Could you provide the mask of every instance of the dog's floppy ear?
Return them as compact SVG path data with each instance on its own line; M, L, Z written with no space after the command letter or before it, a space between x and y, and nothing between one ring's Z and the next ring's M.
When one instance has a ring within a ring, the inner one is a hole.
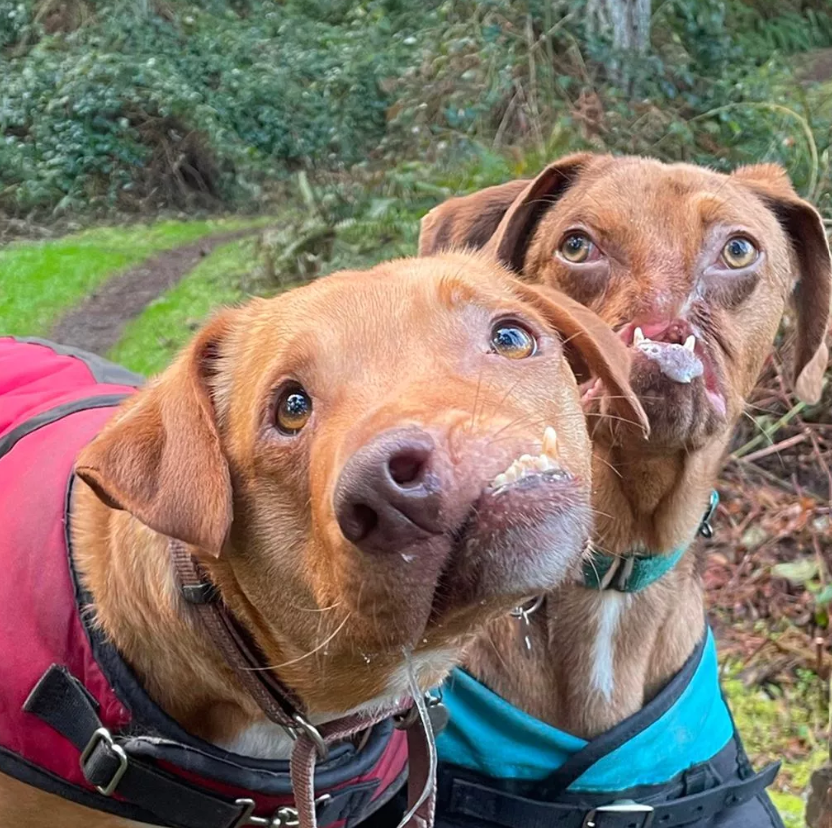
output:
M522 272L525 256L536 227L543 216L589 166L597 164L602 160L611 160L611 156L600 156L589 153L576 153L565 157L549 165L519 193L502 217L485 249L499 261L518 274Z
M516 293L538 311L551 326L561 334L564 342L564 348L575 372L584 375L594 375L602 380L611 396L615 397L619 404L625 406L627 419L641 427L646 439L650 432L649 420L639 400L629 385L630 357L625 345L612 329L590 310L566 295L550 287L517 282L515 288Z
M518 179L504 184L490 187L465 196L454 197L436 206L421 219L418 252L419 256L433 255L445 249L456 248L481 249L489 241L507 210L529 183L529 179Z
M794 294L798 325L794 372L794 385L797 396L807 403L817 403L822 393L822 381L827 366L829 354L825 339L829 328L832 285L832 261L822 219L815 208L796 194L784 169L773 163L740 168L733 175L761 198L774 213L789 238L799 271Z
M229 470L221 445L208 384L222 349L222 343L230 328L234 311L229 311L210 322L162 375L133 399L78 456L75 471L109 507L127 511L153 530L196 546L214 556L219 556L232 522L232 493Z
M522 268L525 250L535 225L545 211L574 181L581 170L598 157L590 153L577 153L565 157L549 165L533 180L519 179L478 191L470 195L452 198L434 208L421 220L418 252L420 256L430 255L449 248L492 249L495 234L499 231L504 240L496 251L499 260L519 272Z

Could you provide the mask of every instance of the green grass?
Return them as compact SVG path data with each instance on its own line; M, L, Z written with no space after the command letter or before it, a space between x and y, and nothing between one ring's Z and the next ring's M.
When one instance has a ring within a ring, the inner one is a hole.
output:
M756 770L773 761L781 760L783 764L779 775L770 793L775 806L782 815L786 828L804 828L802 796L807 789L811 773L823 764L828 755L825 741L818 738L817 734L823 732L826 714L824 682L812 672L802 671L794 685L780 690L772 688L774 699L758 688L747 688L738 677L738 665L728 664L723 685L731 710L747 751Z
M128 324L121 338L107 356L112 360L142 374L149 375L159 372L169 363L175 353L192 337L195 330L216 306L235 304L246 297L240 286L240 278L252 270L255 264L254 239L245 239L221 246L199 264L180 282L149 305L142 314Z
M134 225L126 227L97 228L57 240L34 243L17 242L0 251L0 334L42 335L47 333L61 313L77 303L109 277L157 252L183 245L212 234L260 224L267 220L232 219L185 222L165 221L149 225Z

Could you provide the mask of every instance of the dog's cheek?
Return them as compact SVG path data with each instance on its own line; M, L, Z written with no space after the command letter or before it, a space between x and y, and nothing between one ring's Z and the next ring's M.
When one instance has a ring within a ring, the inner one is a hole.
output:
M785 308L782 300L778 296L764 295L755 298L753 304L744 308L742 313L733 317L726 338L736 349L733 360L727 360L729 370L733 375L731 385L739 398L740 407L753 390L766 362L770 357L782 314Z
M530 281L535 282L560 290L571 298L603 316L601 312L606 310L607 292L610 280L609 270L601 267L581 269L571 268L556 260L553 253L543 256L529 267Z

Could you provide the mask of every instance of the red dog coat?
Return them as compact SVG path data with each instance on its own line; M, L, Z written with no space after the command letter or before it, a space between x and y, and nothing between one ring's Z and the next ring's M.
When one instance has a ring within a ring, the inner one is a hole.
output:
M287 762L255 760L232 754L189 735L152 702L115 649L89 624L90 613L81 610L91 602L75 575L68 539L69 498L76 455L101 429L119 402L142 382L141 378L96 356L39 341L0 338L0 629L0 772L78 803L130 819L177 828L241 828L248 825L293 825L294 812ZM374 728L365 746L340 745L316 769L319 826L355 825L391 797L406 775L406 737L388 721Z

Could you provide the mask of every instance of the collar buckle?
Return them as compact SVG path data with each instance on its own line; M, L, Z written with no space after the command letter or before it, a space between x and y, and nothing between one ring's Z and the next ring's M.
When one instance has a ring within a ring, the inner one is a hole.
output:
M653 824L654 814L654 809L651 805L639 804L632 800L620 800L608 805L598 807L590 811L583 820L582 828L604 828L604 824L602 814L642 815L643 819L639 826L635 822L629 823L634 828L649 828Z

